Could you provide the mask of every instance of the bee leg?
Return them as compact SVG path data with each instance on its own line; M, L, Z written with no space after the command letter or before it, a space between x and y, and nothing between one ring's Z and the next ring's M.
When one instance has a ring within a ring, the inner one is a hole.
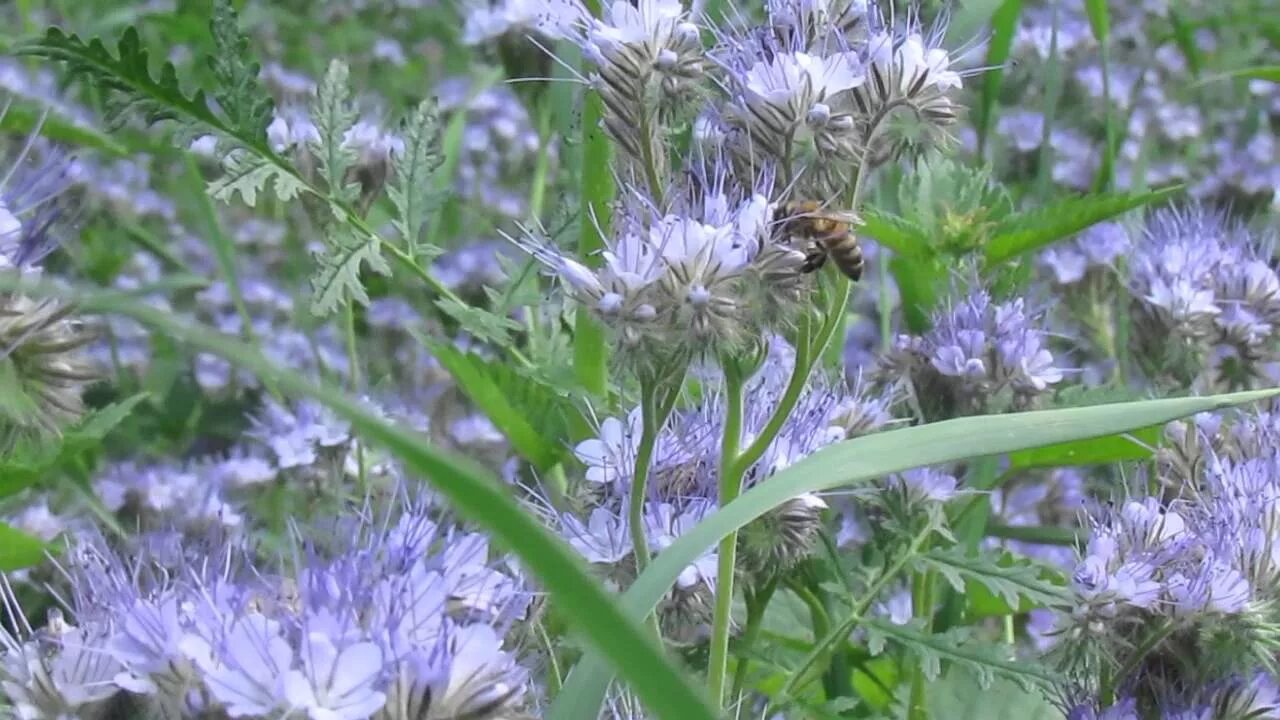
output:
M815 244L807 249L804 262L801 267L801 273L809 273L817 271L823 267L827 259L827 253L825 249Z

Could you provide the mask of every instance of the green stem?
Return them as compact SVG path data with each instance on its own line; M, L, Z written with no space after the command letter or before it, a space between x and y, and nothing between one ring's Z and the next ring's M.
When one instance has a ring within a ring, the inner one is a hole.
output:
M762 431L748 446L735 463L740 467L742 473L762 457L768 446L776 437L790 415L806 383L812 367L811 348L812 316L805 312L800 319L795 348L796 356L793 370L781 400Z
M861 622L866 613L891 580L895 578L918 553L935 529L931 523L917 533L903 553L882 573L875 580L847 618L835 629L817 642L790 677L779 694L780 699L794 696L795 692L806 684L806 677L817 663L833 648L848 637L849 633Z
M930 572L919 572L913 577L912 586L913 617L925 620L925 632L931 632L931 624L933 606L932 599L932 580ZM923 670L918 667L913 669L907 716L907 720L928 720L928 710L926 700L926 680Z
M1165 620L1155 627L1137 648L1130 654L1128 659L1118 672L1113 675L1104 676L1100 696L1104 707L1110 706L1115 701L1115 688L1138 667L1145 657L1176 630L1178 626L1173 620Z
M748 653L759 637L765 611L777 587L777 577L773 576L756 591L747 593L746 597L747 613L746 623L741 640L737 649L738 661L735 669L730 699L733 703L741 696L749 666Z
M719 545L714 611L708 670L708 683L710 698L719 707L724 707L725 680L727 671L728 647L734 580L737 534L736 530L722 539ZM740 495L745 469L750 466L739 463L739 449L742 431L743 378L741 368L735 358L724 358L721 364L724 376L726 403L726 414L721 447L718 503L721 509Z

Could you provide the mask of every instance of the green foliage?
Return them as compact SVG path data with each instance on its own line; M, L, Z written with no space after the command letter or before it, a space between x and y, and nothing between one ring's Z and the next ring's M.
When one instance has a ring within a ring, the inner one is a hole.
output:
M936 549L922 554L913 561L919 571L933 571L946 580L956 592L971 596L977 584L1004 601L1006 607L1021 612L1037 607L1045 607L1063 602L1068 596L1060 583L1044 578L1043 568L1027 560L1015 560L1009 555L996 559L984 553L972 557L958 546L947 549Z
M479 340L501 347L511 342L510 334L521 329L521 325L516 321L482 308L464 304L452 297L445 297L436 301L435 305L443 314L457 322L460 329Z
M923 619L914 619L906 625L897 625L889 621L877 618L868 618L862 623L867 632L867 645L873 654L880 654L890 641L915 659L925 677L932 682L940 677L944 661L952 671L963 670L972 673L981 688L990 688L997 677L1012 681L1025 690L1051 686L1059 679L1048 669L1025 659L1009 660L1006 648L992 644L981 639L974 641L972 630L960 626L941 633L932 633L923 628Z
M681 572L724 537L785 502L805 493L853 485L904 470L977 457L996 456L1023 449L1113 434L1280 395L1278 389L1204 397L1171 399L955 419L860 437L830 445L792 465L713 513L661 552L620 599L631 618L645 617L668 591ZM547 716L552 720L594 716L609 684L609 673L590 654L579 663Z
M84 454L101 446L108 434L123 422L148 395L143 393L90 412L75 425L64 430L59 438L23 438L13 450L0 457L0 500L50 478L58 469L75 461Z
M388 194L397 212L395 227L404 240L411 255L418 260L428 260L441 252L433 237L422 238L425 225L440 204L440 195L434 191L436 175L444 163L444 157L441 153L441 128L434 100L425 100L418 105L415 111L403 124L404 153L394 160L394 182L389 185Z
M223 174L208 184L207 193L218 201L231 202L239 192L245 204L251 207L257 206L257 194L263 190L268 182L274 180L274 189L277 197L283 202L296 198L305 186L299 178L287 169L263 157L244 150L237 149L229 153L223 167Z
M1067 466L1101 465L1117 462L1150 459L1161 438L1161 426L1150 426L1125 433L1082 441L1062 443L1011 453L1009 457L1009 471Z
M463 353L450 344L423 339L431 353L453 377L460 388L509 440L516 451L538 471L544 471L565 459L569 427L572 421L584 422L581 414L570 400L542 382L521 373L505 363L488 361L472 353Z
M955 718L990 720L1063 720L1063 713L1051 704L1043 692L1024 690L1015 683L1000 679L985 688L974 682L970 673L957 669L951 669L935 682L929 684L928 701L931 717L945 720Z
M994 114L1004 74L1004 66L1008 60L1022 7L1022 0L1003 0L993 15L991 21L991 34L988 46L985 65L990 69L984 73L978 126L979 153L985 150L987 138L994 123Z
M92 127L73 122L56 114L53 109L41 108L38 112L30 104L17 99L0 96L4 98L0 105L0 131L23 135L38 131L40 135L54 141L91 149L113 156L123 156L128 154L128 150L116 140Z
M132 27L126 28L117 45L117 54L113 55L99 38L86 43L74 34L67 35L55 27L50 27L43 38L15 46L13 54L40 57L65 63L69 79L82 79L106 92L106 126L110 132L122 126L131 113L139 114L150 124L171 120L187 123L195 121L226 133L232 133L232 126L213 114L202 90L189 97L181 89L174 66L168 62L162 64L158 78L151 75L149 54L143 47L137 30Z
M231 0L216 0L209 28L217 49L207 60L216 82L214 96L232 126L254 137L263 138L272 117L274 103L259 80L259 64L252 60L248 39L238 26L238 17Z
M346 178L347 171L357 158L354 150L343 145L344 134L354 126L358 118L358 112L350 97L348 65L337 59L331 61L325 76L319 84L315 100L311 107L311 115L318 132L318 140L311 142L312 153L317 159L320 172L326 180L331 196L343 202L352 202L360 191L358 184L348 182Z
M367 264L371 270L383 275L391 275L391 269L381 254L381 242L378 237L357 235L350 227L333 221L326 229L325 236L326 250L316 255L317 268L311 280L313 293L310 309L313 314L325 318L340 309L345 303L353 300L366 305L370 300L360 276L362 267Z
M998 224L985 248L984 258L988 267L995 267L1016 257L1042 248L1054 242L1071 236L1095 224L1112 218L1139 207L1161 201L1181 190L1180 185L1143 193L1112 193L1087 195L1065 199L1040 208L1011 216Z
M4 523L0 522L0 572L9 572L26 568L39 564L45 557L48 547L45 543Z

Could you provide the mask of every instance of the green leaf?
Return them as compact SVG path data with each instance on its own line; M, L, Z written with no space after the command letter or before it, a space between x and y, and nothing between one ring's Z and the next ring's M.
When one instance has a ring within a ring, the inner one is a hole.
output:
M268 181L274 180L274 187L277 197L282 201L289 201L298 195L305 186L301 180L286 169L259 155L243 149L235 149L227 155L223 165L223 175L209 183L206 189L211 198L224 202L231 202L238 192L248 207L256 207L257 194L264 189Z
M860 213L861 223L858 228L858 233L869 237L901 257L912 259L930 256L932 253L928 236L923 227L905 218L872 208L865 208Z
M1015 561L1008 553L997 559L985 554L970 556L960 546L947 549L935 549L920 556L914 561L919 569L935 571L948 582L958 594L972 595L976 584L1002 599L1006 606L1021 612L1037 607L1051 606L1065 600L1068 596L1061 585L1042 578L1042 568L1025 559Z
M1047 668L1025 659L1011 660L1007 657L1008 648L980 639L972 642L969 628L958 627L941 633L929 633L923 629L923 619L914 619L906 625L897 625L882 618L866 618L861 626L867 630L867 646L874 653L889 640L915 657L925 678L932 682L940 678L943 661L947 662L952 672L958 669L968 670L976 676L977 684L984 689L992 686L997 677L1009 680L1028 691L1036 687L1052 688L1061 678Z
M108 132L117 129L128 119L130 112L141 114L149 125L166 120L194 120L231 135L232 129L212 112L202 90L189 97L181 90L173 63L166 62L161 66L159 77L150 75L149 56L135 27L126 28L117 45L117 54L113 55L98 38L86 43L74 34L68 35L55 27L50 27L43 38L18 45L13 49L13 54L39 57L65 63L70 79L83 78L107 95L108 102L106 118Z
M61 447L59 443L27 436L20 439L13 449L0 458L0 499L12 496L36 484L46 477L50 470L56 463Z
M316 256L318 267L311 281L313 292L310 312L319 317L326 317L340 308L346 301L353 300L367 306L369 299L360 276L362 266L367 264L371 270L383 275L390 275L392 271L381 254L381 241L375 235L367 238L357 237L348 227L332 224L326 239L327 249Z
M580 179L582 219L578 247L578 256L587 260L589 265L599 263L599 252L604 246L604 237L610 231L612 206L615 193L615 184L611 168L611 145L601 126L603 107L598 93L590 93L583 102L582 117L582 136L583 146ZM588 392L596 396L606 396L609 387L607 361L608 349L604 328L592 318L590 308L581 305L577 310L574 333L574 368L580 384Z
M1000 223L985 249L985 261L989 268L1075 234L1099 222L1112 218L1135 208L1163 200L1182 189L1180 185L1149 192L1087 195L1068 199L1025 213L1020 213Z
M435 305L442 313L456 321L461 329L475 338L500 347L511 344L510 334L524 327L510 318L496 314L484 308L467 305L451 297L444 297L436 301Z
M40 415L39 406L28 392L22 376L12 358L8 357L0 357L0 422L6 421L18 425L27 425Z
M1197 86L1228 78L1255 79L1276 83L1280 83L1280 65L1241 68L1207 77L1195 84Z
M1004 0L991 18L991 31L985 65L988 69L984 74L978 128L979 156L983 156L983 150L986 146L986 140L995 119L994 117L1004 72L1004 67L1008 59L1022 7L1022 0Z
M1064 720L1064 714L1048 700L1043 692L1022 690L1015 683L997 679L990 687L984 688L974 682L971 674L958 668L951 668L939 680L928 685L927 703L930 709L928 717L941 719L954 718L969 718L985 720Z
M117 156L129 155L129 150L112 138L91 127L85 126L55 114L44 107L38 111L26 104L21 104L16 100L5 109L0 109L0 131L27 134L38 130L40 135L54 141L91 149Z
M259 64L253 61L248 39L238 26L238 18L231 0L220 0L214 5L210 28L215 45L215 53L207 61L217 84L213 94L221 109L233 126L245 134L257 138L264 138L273 113L274 102L259 80Z
M1124 461L1149 459L1161 438L1162 426L1152 426L1125 433L1098 438L1057 444L1015 452L1009 455L1009 472L1034 468L1109 464Z
M354 431L391 451L404 464L411 475L425 478L459 514L491 534L497 544L507 547L538 580L558 612L607 660L609 671L617 671L653 714L666 720L714 720L715 715L705 697L692 685L690 673L665 654L651 633L617 603L617 598L591 578L583 560L562 540L548 531L515 500L506 486L467 459L438 451L417 434L390 423L367 410L360 402L328 386L315 385L296 372L277 367L246 345L206 327L180 321L177 317L115 292L84 289L78 292L43 284L36 288L13 277L0 277L0 289L21 290L32 295L60 297L76 302L86 312L123 314L193 350L216 354L263 379L275 382L281 391L317 399L352 424Z
M316 99L311 108L311 116L316 125L318 139L310 141L310 146L317 159L321 173L326 179L331 194L344 202L350 202L359 194L358 184L346 182L346 173L357 157L355 150L344 145L344 135L355 125L359 113L350 98L348 66L340 60L333 59L317 89Z
M451 344L420 338L432 354L452 376L465 395L478 406L511 443L514 449L539 470L546 470L560 461L564 454L563 440L567 433L564 416L555 419L555 410L560 398L549 388L532 379L515 375L514 371L500 363L489 363L473 353L462 353Z
M670 588L681 572L721 539L790 499L807 493L856 484L912 468L952 462L1075 440L1112 435L1204 412L1215 411L1280 395L1278 389L1212 396L1180 398L955 419L860 437L831 445L803 459L751 489L686 532L662 552L621 597L621 604L631 618L645 617ZM590 654L578 663L547 717L552 720L594 717L610 681L610 673Z
M896 282L900 296L904 322L910 332L919 334L929 329L931 322L930 315L937 303L937 292L945 276L945 267L936 259L914 261L900 256L890 258L889 268Z
M92 411L78 423L64 433L66 444L72 446L88 446L102 441L127 418L128 418L139 404L148 398L148 393L143 392L120 401Z
M1106 0L1085 0L1085 7L1093 35L1098 42L1100 46L1105 46L1109 40L1109 13Z
M0 572L9 572L35 566L44 560L47 547L43 541L20 531L0 521Z
M431 214L438 209L440 196L435 192L435 175L445 161L441 153L441 129L434 100L426 100L419 104L415 112L404 123L402 135L406 149L394 159L394 182L389 185L388 194L397 212L395 226L414 259L428 259L440 251L433 238L422 238L423 230Z

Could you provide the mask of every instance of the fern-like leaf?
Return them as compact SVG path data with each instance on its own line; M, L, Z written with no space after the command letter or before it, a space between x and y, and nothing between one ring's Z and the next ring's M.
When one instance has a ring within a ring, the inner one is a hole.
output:
M403 128L404 150L394 160L394 181L388 188L388 193L397 211L395 226L414 258L428 258L441 252L431 238L421 239L423 228L431 214L437 210L441 199L431 190L435 185L435 175L445 160L440 150L441 128L434 99L419 104L415 112L406 121Z
M347 170L356 161L356 153L344 144L344 136L357 122L358 112L350 98L348 65L336 59L331 62L325 75L318 87L316 99L311 108L311 113L318 132L318 140L311 143L312 150L318 160L319 168L328 183L332 195L345 203L353 201L359 192L359 185L345 181Z
M149 54L143 46L136 30L132 26L126 29L118 42L115 56L98 38L86 43L73 33L69 35L56 28L49 28L43 38L19 45L13 49L14 54L39 57L64 63L70 79L82 78L107 93L107 130L118 129L132 113L139 113L149 125L169 120L187 123L197 122L227 134L233 134L231 128L211 110L203 91L188 96L180 87L174 66L167 61L161 66L158 78L151 75Z
M459 302L452 298L446 297L437 301L436 305L443 313L456 321L462 330L478 340L500 347L511 343L510 334L521 329L520 323L482 308L470 306Z
M351 299L367 306L369 299L360 277L362 267L367 264L371 270L384 275L390 275L392 271L381 254L380 240L375 236L357 237L347 227L335 224L329 229L326 240L327 251L316 255L318 267L311 281L313 290L311 309L313 314L323 317L330 315Z
M219 0L215 5L210 27L216 50L208 59L208 64L217 82L214 96L231 125L243 133L255 138L264 138L273 113L273 100L263 87L258 77L260 65L252 60L248 38L239 28L237 14L230 0Z
M933 570L947 580L957 593L965 593L967 583L974 582L983 586L1006 602L1010 608L1019 609L1025 599L1037 607L1053 605L1066 599L1068 595L1062 586L1042 578L1042 568L1028 563L1001 564L987 555L969 556L960 546L948 549L937 549L917 557L914 562L920 570Z
M249 207L256 206L257 194L263 190L268 182L274 180L274 187L277 197L284 202L296 197L305 186L301 180L288 171L265 158L246 151L237 151L227 156L223 175L207 184L207 193L216 200L230 203L238 192Z
M1012 660L1007 657L1007 647L979 641L969 642L970 634L968 628L953 628L944 633L928 633L923 628L923 620L916 619L905 625L900 625L878 618L866 618L861 626L866 629L868 648L874 654L882 653L889 640L915 657L924 676L932 682L941 675L943 662L973 672L982 688L990 687L996 677L1008 679L1025 689L1052 686L1056 679L1052 672L1036 663L1021 659Z

